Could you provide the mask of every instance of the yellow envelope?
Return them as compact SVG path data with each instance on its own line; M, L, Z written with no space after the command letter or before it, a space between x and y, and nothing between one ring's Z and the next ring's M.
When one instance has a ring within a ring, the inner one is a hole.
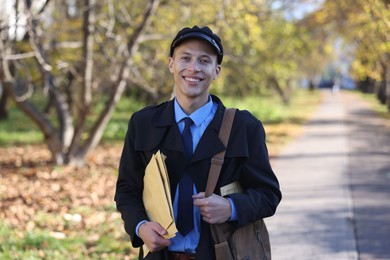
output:
M166 157L158 151L152 157L146 168L144 178L144 183L143 200L147 215L151 221L158 223L167 230L167 234L163 237L168 238L174 237L177 231L176 224L175 226L171 197L169 180L165 162Z

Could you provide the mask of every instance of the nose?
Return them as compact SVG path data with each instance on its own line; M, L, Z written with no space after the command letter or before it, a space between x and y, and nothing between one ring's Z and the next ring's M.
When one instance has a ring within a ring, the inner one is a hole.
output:
M196 60L193 60L193 61L190 66L190 68L194 71L198 72L201 71L201 67L200 63Z

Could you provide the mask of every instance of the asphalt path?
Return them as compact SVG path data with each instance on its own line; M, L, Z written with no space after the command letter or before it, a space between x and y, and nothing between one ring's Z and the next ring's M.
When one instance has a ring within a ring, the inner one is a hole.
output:
M390 123L384 119L379 118L361 98L349 92L332 93L328 91L323 91L324 98L322 103L304 127L302 134L286 146L277 157L272 159L272 165L280 181L283 198L275 216L265 219L270 235L273 260L296 259L304 260L337 259L343 260L390 259Z

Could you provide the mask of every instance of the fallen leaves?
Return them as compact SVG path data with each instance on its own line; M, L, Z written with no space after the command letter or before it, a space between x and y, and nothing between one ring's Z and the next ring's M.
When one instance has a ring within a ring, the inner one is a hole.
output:
M36 218L44 213L61 216L61 218L44 222L47 227L54 231L53 236L60 237L56 232L67 230L71 223L90 228L100 224L110 218L112 214L100 209L109 208L114 208L114 198L117 165L119 161L121 146L97 147L88 158L86 166L81 168L66 167L58 167L50 164L50 155L45 146L36 145L32 146L25 146L5 148L0 148L0 218L13 227L18 229L33 228L37 225L42 225ZM87 212L76 212L83 208L88 208ZM96 209L97 213L92 214L91 209ZM114 216L119 219L119 215L115 212Z
M99 146L88 156L86 166L78 168L65 166L61 167L55 166L50 163L50 155L45 145L20 146L16 147L0 148L0 221L11 229L12 240L7 243L5 254L16 254L21 257L26 253L26 255L49 258L59 254L66 259L95 259L98 255L100 259L131 259L136 256L138 251L132 248L125 233L120 215L115 208L114 197L118 166L122 145L111 145L109 146ZM53 241L62 241L57 244Z

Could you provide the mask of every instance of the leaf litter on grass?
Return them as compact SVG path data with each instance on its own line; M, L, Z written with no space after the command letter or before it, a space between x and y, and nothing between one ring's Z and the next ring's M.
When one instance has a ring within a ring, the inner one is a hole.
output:
M81 239L78 243L82 243L86 249L78 253L90 256L98 254L100 259L104 255L108 256L115 254L114 258L119 256L131 259L136 251L129 246L128 238L123 229L123 224L119 214L115 209L114 196L118 165L121 152L122 145L99 146L87 157L87 164L83 167L77 168L65 166L55 166L50 163L50 154L44 145L31 145L0 148L0 218L3 223L8 226L21 237L26 238L31 232L44 231L51 237L58 240L71 239ZM114 240L106 249L101 243L108 240Z

